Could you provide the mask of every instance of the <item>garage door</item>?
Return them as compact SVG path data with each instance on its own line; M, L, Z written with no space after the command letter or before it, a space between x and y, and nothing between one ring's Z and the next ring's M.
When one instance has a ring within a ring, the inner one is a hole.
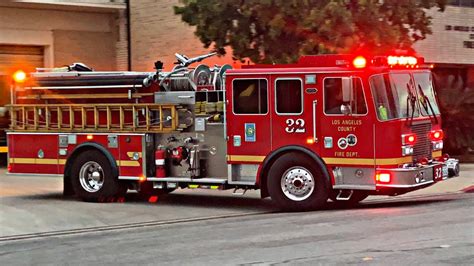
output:
M4 129L8 127L9 119L8 114L4 106L10 102L10 94L9 85L11 80L10 78L14 71L20 69L26 72L32 72L38 67L44 67L44 47L40 46L7 45L0 44L0 154L5 151L4 144L5 146L5 136Z
M44 46L33 46L11 45L0 45L0 74L8 74L15 70L22 69L27 72L34 71L38 67L43 67L44 63Z

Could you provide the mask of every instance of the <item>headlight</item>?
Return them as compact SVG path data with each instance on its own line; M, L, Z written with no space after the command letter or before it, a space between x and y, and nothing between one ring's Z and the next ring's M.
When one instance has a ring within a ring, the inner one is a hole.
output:
M435 142L432 142L433 151L442 150L443 148L443 141L439 141Z
M413 146L409 145L404 145L406 146L402 146L402 156L414 155L413 154L414 151Z

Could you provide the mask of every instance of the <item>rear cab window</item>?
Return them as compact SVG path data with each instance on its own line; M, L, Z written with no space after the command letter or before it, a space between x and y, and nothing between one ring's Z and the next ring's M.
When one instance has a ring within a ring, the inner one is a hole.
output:
M233 112L236 114L264 114L268 113L268 83L266 79L234 79L232 84L233 104Z
M301 79L293 78L281 78L276 80L275 85L276 109L276 113L280 115L290 115L301 114L303 111L303 84Z

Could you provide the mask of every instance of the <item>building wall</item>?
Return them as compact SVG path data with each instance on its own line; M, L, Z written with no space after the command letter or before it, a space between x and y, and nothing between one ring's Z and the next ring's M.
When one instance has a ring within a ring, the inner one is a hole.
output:
M165 63L165 70L170 70L176 60L174 56L176 52L192 57L212 52L210 47L207 50L194 34L195 28L188 25L181 21L181 17L174 14L173 6L179 5L179 0L130 0L131 26L131 47L132 69L136 71L152 71L155 61L160 60ZM215 57L207 59L203 62L209 65L232 63L230 55L223 58Z
M126 10L121 10L118 15L115 19L115 23L114 24L116 28L113 32L114 32L115 45L116 49L116 56L115 54L116 62L116 70L123 71L129 70L128 61L128 30L127 28L128 24Z
M75 62L81 62L91 67L96 70L112 70L116 69L115 46L113 35L111 32L76 31L70 30L54 30L53 35L55 63L55 66L60 66L69 65Z
M128 61L122 57L124 49L126 54L126 36L119 36L120 24L121 22L119 12L115 10L109 10L105 12L79 9L67 9L70 7L57 7L53 5L43 5L39 4L32 6L20 3L15 3L8 5L0 4L0 44L29 45L38 45L44 47L45 61L43 66L48 67L60 66L76 62L82 62L91 66L98 70L114 70L124 67L123 61Z
M432 28L433 34L426 37L426 39L415 43L414 48L419 54L425 57L426 61L432 63L455 64L474 64L474 8L464 7L447 6L445 12L438 12L434 9L429 10L428 13L432 18ZM466 47L466 42L472 42L471 48Z

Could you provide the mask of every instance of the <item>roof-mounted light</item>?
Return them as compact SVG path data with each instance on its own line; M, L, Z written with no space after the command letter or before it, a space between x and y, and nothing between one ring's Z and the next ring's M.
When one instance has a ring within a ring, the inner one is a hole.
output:
M418 61L419 60L415 57L411 56L388 56L387 58L387 62L389 66L399 66L414 67L417 65Z
M356 68L365 68L367 64L367 60L362 56L357 56L353 61L353 66Z

